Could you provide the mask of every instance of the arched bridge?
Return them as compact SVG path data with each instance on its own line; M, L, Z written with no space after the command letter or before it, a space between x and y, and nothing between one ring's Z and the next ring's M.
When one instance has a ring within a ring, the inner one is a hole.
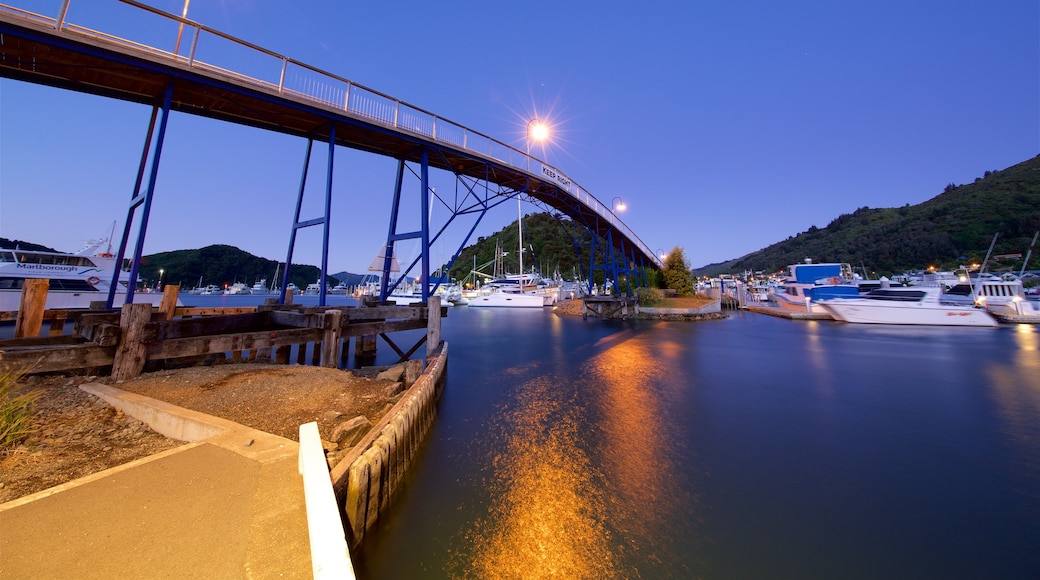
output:
M299 219L308 166L305 160L295 219L286 262L291 264L297 229L323 224L322 280L327 275L328 233L334 148L338 145L398 159L398 175L388 236L383 281L387 280L395 241L421 239L421 279L430 280L430 245L443 231L430 231L428 167L451 172L465 187L467 199L452 206L453 216L476 212L481 218L492 206L522 194L551 207L594 233L588 274L601 267L613 281L624 275L632 282L645 281L645 267L661 265L657 256L605 205L560 170L505 143L374 90L191 21L132 0L61 0L54 14L41 14L16 6L18 2L0 3L0 76L151 105L153 112L120 248L120 259L126 255L135 210L142 210L132 263L131 278L136 281L169 111L188 113L307 138L307 160L315 140L329 144L325 215L314 220ZM397 213L406 163L417 164L422 196L421 228L415 232L397 232ZM101 1L122 12L118 22L93 23L79 20L79 13L93 13ZM595 248L597 237L607 242L604 248ZM595 265L597 252L601 252L601 265ZM282 288L289 279L287 266ZM326 303L323 286L320 303ZM76 10L89 4L92 10Z

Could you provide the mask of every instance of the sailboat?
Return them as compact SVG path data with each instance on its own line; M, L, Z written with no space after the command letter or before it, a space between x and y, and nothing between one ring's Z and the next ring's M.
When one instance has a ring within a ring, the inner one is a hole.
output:
M518 201L519 264L520 274L492 280L484 286L479 294L469 300L469 307L541 308L548 305L546 297L535 291L534 276L523 274L523 250L522 215L519 196Z

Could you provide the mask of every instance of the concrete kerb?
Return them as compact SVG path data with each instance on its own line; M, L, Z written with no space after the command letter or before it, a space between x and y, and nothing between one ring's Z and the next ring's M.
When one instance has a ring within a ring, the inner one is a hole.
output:
M695 315L714 314L721 313L721 302L715 301L699 308L677 308L651 307L639 306L637 303L636 313L650 316L659 315Z
M162 401L99 383L88 383L80 386L81 389L98 397L130 416L145 423L153 430L165 436L182 441L194 442L204 440L254 460L261 462L298 454L298 444L291 440L241 425L221 418L187 409Z
M236 482L228 482L238 491L224 492L220 480L207 479L208 475L186 475L179 480L190 487L204 479L209 483L199 484L199 492L217 496L198 499L204 504L215 506L227 501L223 495L251 488L251 500L235 500L237 513L226 520L220 509L192 514L195 518L210 515L218 519L213 523L231 533L230 525L237 525L237 540L224 536L228 543L238 542L239 551L225 550L245 557L239 565L250 574L264 576L272 573L294 577L311 576L312 560L308 547L307 513L303 480L297 468L300 445L294 441L103 384L91 383L79 387L148 425L158 433L187 443L181 446L112 468L8 502L0 506L0 512L23 519L36 501L44 511L52 510L56 497L82 497L83 490L102 489L113 479L138 478L137 473L143 468L154 474L142 476L141 481L160 482L172 460L183 466L200 457L218 461L218 466L236 456L255 463L246 471L259 479L244 488ZM190 575L195 554L184 554L171 561L170 545L191 545L191 541L181 541L172 536L163 536L165 547L153 555L153 564L159 567L179 562L183 573ZM181 534L175 537L196 538L211 526L200 521L178 522L171 520L153 522L155 529L168 529L162 534ZM131 546L124 555L117 546L108 546L108 555L96 564L118 568L141 559L140 546ZM40 529L30 538L8 547L31 551L31 546L47 551L46 531ZM158 504L152 505L145 487L135 494L154 507L165 503L171 489L161 484L151 495ZM190 488L178 493L179 501L192 502ZM207 449L220 449L232 455L223 460ZM233 477L235 472L222 467L217 470ZM111 513L131 512L136 508L128 507ZM97 537L106 537L106 530L97 530ZM325 485L332 488L326 471ZM19 562L8 562L15 571ZM101 526L113 524L97 520Z

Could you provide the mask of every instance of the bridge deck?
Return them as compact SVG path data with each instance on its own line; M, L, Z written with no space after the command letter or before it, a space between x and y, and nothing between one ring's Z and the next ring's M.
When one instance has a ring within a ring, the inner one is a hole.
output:
M564 173L506 144L388 96L183 19L130 0L121 1L161 18L185 24L196 37L203 34L215 35L266 56L282 71L278 82L261 80L201 61L193 50L186 56L91 30L0 3L0 76L151 105L156 104L168 87L172 86L171 110L318 140L327 141L333 126L338 145L418 163L423 149L429 151L430 166L526 193L593 229L598 236L609 237L617 248L624 244L642 254L649 263L660 265L658 257L608 207L567 178ZM338 86L336 101L315 97L284 82L289 66Z

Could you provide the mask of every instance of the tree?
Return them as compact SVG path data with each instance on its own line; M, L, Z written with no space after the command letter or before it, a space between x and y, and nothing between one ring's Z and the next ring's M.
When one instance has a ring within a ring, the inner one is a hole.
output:
M669 253L665 260L662 275L665 282L666 288L675 290L678 296L693 296L695 288L690 268L685 257L683 248L676 246Z

